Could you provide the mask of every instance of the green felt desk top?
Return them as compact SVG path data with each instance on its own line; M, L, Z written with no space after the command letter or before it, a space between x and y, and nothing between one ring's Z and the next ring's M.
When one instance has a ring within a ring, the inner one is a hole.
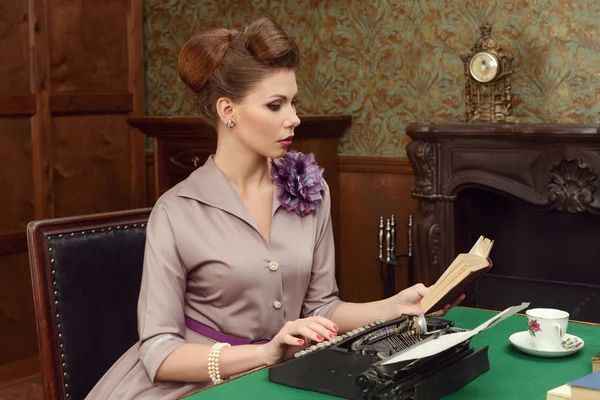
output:
M490 370L457 392L444 398L452 400L464 399L541 400L546 399L546 391L592 372L592 356L600 352L600 326L569 322L568 332L578 336L585 341L584 347L574 354L563 358L540 358L522 353L511 345L507 338L513 333L526 330L526 318L518 315L507 319L490 329L482 332L471 339L471 346L477 349L488 344L489 352ZM233 400L252 399L321 400L338 398L319 393L292 388L269 382L266 368L223 384L188 396L184 400L200 400L223 399ZM454 320L457 327L472 329L493 316L493 312L467 308L455 307L444 318Z

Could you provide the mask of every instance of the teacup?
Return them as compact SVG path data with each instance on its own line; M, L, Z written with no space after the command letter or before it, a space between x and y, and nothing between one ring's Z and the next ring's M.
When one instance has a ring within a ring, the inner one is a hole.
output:
M529 333L531 337L533 347L540 350L555 350L560 347L563 338L567 330L569 314L568 312L556 309L544 308L531 309L526 311L527 319L527 325Z

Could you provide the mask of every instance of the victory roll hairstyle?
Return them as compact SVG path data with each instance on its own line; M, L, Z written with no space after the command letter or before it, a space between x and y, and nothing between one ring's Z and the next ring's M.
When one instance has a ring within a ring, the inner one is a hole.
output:
M209 29L198 34L189 40L183 47L180 53L178 63L178 72L180 77L195 94L197 98L199 116L216 128L217 120L216 101L224 96L235 102L240 102L247 93L270 73L279 69L296 69L300 62L299 52L295 43L278 24L266 18L261 18L251 23L243 29L233 30L222 28Z

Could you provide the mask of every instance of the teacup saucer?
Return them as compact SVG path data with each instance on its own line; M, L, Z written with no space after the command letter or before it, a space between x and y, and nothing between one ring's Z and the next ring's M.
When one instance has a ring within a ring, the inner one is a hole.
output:
M567 333L564 337L561 346L553 350L540 350L533 347L531 337L528 331L523 331L512 334L509 338L509 341L518 349L525 353L541 357L563 357L574 353L580 350L584 347L584 341L579 337Z

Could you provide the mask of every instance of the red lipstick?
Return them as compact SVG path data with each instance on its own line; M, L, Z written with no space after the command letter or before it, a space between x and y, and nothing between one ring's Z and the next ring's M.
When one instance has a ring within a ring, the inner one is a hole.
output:
M293 135L291 135L286 138L282 140L279 141L283 146L288 147L292 145L292 141Z

